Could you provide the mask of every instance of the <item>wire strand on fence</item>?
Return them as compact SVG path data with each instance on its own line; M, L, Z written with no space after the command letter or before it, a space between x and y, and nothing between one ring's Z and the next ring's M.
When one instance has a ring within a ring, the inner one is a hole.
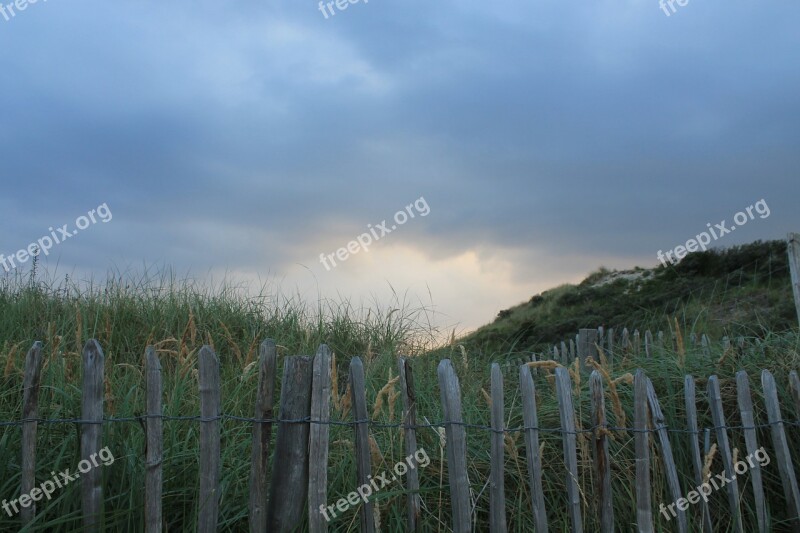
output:
M699 434L706 431L763 429L782 424L794 427L800 427L800 420L781 420L748 426L712 426L701 428L696 431L671 427L664 425L641 430L633 428L604 425L597 425L574 431L570 431L559 428L531 427L524 426L499 430L486 425L463 422L442 422L410 425L402 423L384 423L370 420L346 421L329 421L312 420L308 417L297 419L260 419L223 414L215 417L156 415L143 415L131 417L105 418L101 421L74 419L50 419L32 418L15 421L0 421L0 427L19 426L33 422L50 425L59 424L100 424L124 422L141 422L151 418L159 418L166 421L189 421L208 422L220 420L230 420L249 423L290 424L308 423L352 427L362 424L367 424L371 427L381 429L411 429L444 428L450 425L462 426L468 429L486 430L495 433L516 433L529 430L552 433L567 434L582 434L593 433L599 429L617 432L646 433L654 433L663 429L671 433L688 434Z

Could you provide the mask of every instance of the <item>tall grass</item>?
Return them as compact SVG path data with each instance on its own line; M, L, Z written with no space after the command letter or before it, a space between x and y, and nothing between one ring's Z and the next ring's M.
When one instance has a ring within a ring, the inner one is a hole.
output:
M412 307L399 295L387 307L356 308L349 301L337 302L320 299L312 308L298 299L263 290L253 297L243 286L224 285L208 287L166 272L153 276L132 277L112 276L102 285L64 280L58 283L18 275L0 280L0 421L20 420L24 354L35 340L44 341L45 355L40 402L40 417L51 419L78 418L80 414L81 349L88 338L98 338L106 355L106 415L118 418L142 415L144 408L144 347L155 345L164 369L165 415L192 416L199 412L196 361L201 345L213 345L221 360L224 413L240 416L253 416L256 379L254 367L259 343L267 337L277 340L280 355L313 354L320 343L326 343L340 356L339 373L346 376L348 356L361 355L371 376L385 375L396 352L416 356L431 347L438 332L429 325L427 307ZM138 423L113 423L104 425L104 439L117 461L105 469L106 527L122 531L142 529L144 432ZM165 422L164 506L169 529L193 530L196 513L198 429L197 422ZM223 490L221 524L224 528L246 529L247 480L251 425L226 421L223 425ZM78 426L39 424L37 480L46 480L50 471L74 470L79 460L79 430ZM80 484L74 483L57 492L49 502L39 502L39 515L31 530L70 531L80 528ZM0 501L19 497L21 428L13 426L0 428ZM342 472L331 475L345 486L351 452L332 449L332 464L345 463ZM0 511L0 530L16 530L17 520ZM334 428L333 436L343 444L350 437Z
M24 353L35 339L44 341L45 355L39 416L50 419L80 417L80 351L87 338L98 338L106 354L106 415L118 418L141 415L144 410L143 352L146 345L156 345L164 370L165 415L190 416L199 414L196 356L203 343L213 345L221 360L223 413L252 417L257 376L253 364L261 339L275 338L281 356L314 353L319 343L327 343L336 355L333 420L352 419L346 380L349 357L358 355L364 358L372 419L386 423L399 423L401 414L396 366L397 355L413 356L419 422L442 420L436 371L440 358L451 357L461 382L465 422L488 426L489 359L502 362L509 353L479 358L456 341L434 350L439 333L428 322L428 308L410 306L400 297L389 307L355 308L352 304L320 300L312 306L265 290L253 297L241 287L223 285L212 288L167 273L135 279L117 275L104 284L53 283L19 276L0 281L0 420L20 419ZM760 391L760 369L770 368L779 380L785 417L798 418L785 387L787 373L799 366L800 340L796 333L766 334L743 351L725 353L716 344L709 357L686 340L683 354L660 348L652 359L617 356L597 363L604 373L611 425L633 425L632 383L628 375L641 366L653 381L669 426L684 429L683 376L689 372L697 378L700 426L712 427L705 397L705 378L714 373L720 376L728 425L739 425L733 374L744 368L751 378L758 422L766 421ZM139 531L143 528L145 439L142 425L122 422L105 424L103 440L117 460L104 469L105 525L109 531ZM164 517L169 531L191 531L196 528L198 479L198 422L166 421L164 425ZM222 486L220 530L246 532L251 426L247 422L222 421ZM423 531L449 531L450 505L441 428L419 428L418 443L431 457L431 464L420 471ZM523 435L513 431L506 436L506 485L508 524L511 531L533 530ZM40 424L37 447L37 480L68 468L74 472L79 459L79 428L72 424ZM612 462L615 515L621 530L635 530L633 434L612 432ZM568 529L560 433L542 433L544 496L553 530ZM488 528L489 431L468 428L468 464L477 531ZM334 503L356 488L352 427L332 426L329 466L329 502ZM74 482L39 504L39 515L28 531L72 531L80 529L80 484ZM16 426L0 427L0 500L19 497L21 429ZM388 471L406 456L400 428L371 428L373 473ZM406 517L402 484L398 481L375 495L376 516L385 531L401 531ZM540 426L557 430L559 421L551 368L541 367L536 378ZM787 517L776 464L763 468L774 529ZM580 488L588 509L595 509L589 435L579 438ZM507 427L523 426L516 366L505 367ZM672 433L671 438L685 493L693 487L687 434ZM590 426L588 377L574 371L576 415L583 428ZM657 446L653 444L653 501L670 503ZM331 522L332 531L357 531L359 510L354 507ZM725 494L721 491L712 496L712 512L722 531L727 517ZM754 524L751 493L745 485L743 503L746 527ZM20 523L0 510L0 531L17 530ZM789 428L794 457L800 452L800 431ZM731 431L732 443L745 455L741 431ZM671 320L671 327L680 329L685 340L689 319ZM597 516L586 510L586 530L597 530ZM711 472L722 471L719 455L712 458ZM656 511L657 529L672 528ZM770 443L768 431L759 431L759 443Z

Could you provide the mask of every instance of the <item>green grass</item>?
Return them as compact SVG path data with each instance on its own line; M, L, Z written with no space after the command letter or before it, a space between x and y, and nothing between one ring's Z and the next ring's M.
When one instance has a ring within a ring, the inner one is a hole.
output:
M771 332L783 332L797 326L789 276L786 243L782 241L757 242L751 244L690 254L676 265L651 269L636 268L624 273L637 278L628 280L602 267L577 285L566 284L544 292L517 306L501 311L495 321L460 340L465 346L489 358L504 353L523 354L532 351L547 351L555 343L574 337L579 329L602 327L620 329L627 326L632 334L634 329L669 332L674 315L678 317L684 330L689 333L707 334L713 338L744 336L763 336Z
M195 372L197 351L204 344L212 342L221 360L223 413L252 417L257 376L246 367L255 359L259 341L273 337L279 346L279 366L286 355L311 354L325 341L337 355L338 394L344 393L349 357L359 354L365 361L370 415L377 394L396 373L396 356L412 355L417 392L419 422L442 420L436 369L441 357L451 358L461 382L465 422L489 425L489 409L483 391L489 391L490 363L515 357L516 347L488 354L477 349L434 345L439 333L428 325L426 309L407 305L401 297L389 308L356 309L348 303L320 301L310 308L297 299L276 297L266 292L251 298L241 288L225 286L207 290L192 282L165 275L154 278L124 279L79 289L73 283L44 283L19 277L0 283L0 421L21 418L23 355L34 340L44 341L45 357L39 413L42 418L70 418L80 416L80 349L88 338L98 338L106 354L107 416L126 417L144 413L143 353L148 343L157 345L164 370L165 415L198 415L199 401ZM768 368L777 376L785 417L798 418L786 386L788 372L799 367L800 340L796 330L750 335L747 350L722 357L718 344L709 357L689 346L683 369L672 350L659 350L653 359L618 356L609 371L614 379L642 367L653 382L670 426L684 428L683 377L688 372L698 379L698 406L701 427L712 427L705 397L705 378L714 372L720 377L729 425L739 425L733 376L741 368L750 374L758 422L766 422L760 391L760 369ZM144 432L140 423L106 423L103 439L117 461L104 469L105 525L108 531L139 531L143 528ZM164 518L169 531L191 531L196 528L198 477L198 422L166 421L164 425ZM222 486L220 530L246 531L251 425L226 419L222 426ZM431 464L421 471L424 531L448 531L450 520L449 489L439 433L433 428L420 428L417 442L431 455ZM506 446L506 490L509 531L533 530L523 435L511 433ZM79 433L74 424L39 425L37 452L37 481L67 468L74 471L79 460ZM619 529L634 530L633 435L622 432L612 441L614 506ZM543 432L545 498L552 531L568 530L560 435ZM489 431L468 428L468 475L475 498L477 530L488 528ZM332 503L356 489L352 428L331 427L328 501ZM39 507L40 515L28 531L72 531L80 529L80 484L72 483ZM20 478L20 427L0 427L0 500L18 498ZM400 429L371 429L378 451L372 463L374 473L386 472L406 456ZM376 499L384 531L400 531L405 518L405 502L401 483L379 491ZM773 530L781 530L787 512L775 461L764 470ZM560 427L553 388L544 369L540 369L536 382L541 427ZM517 367L504 367L507 427L522 426ZM684 491L693 487L686 435L675 434L671 437ZM581 491L588 503L594 496L590 456L585 440L579 447ZM653 503L670 502L657 446L653 446ZM576 401L577 416L585 428L590 419L587 379L584 375ZM358 508L353 508L331 523L331 531L358 531ZM712 511L721 531L727 530L724 492L712 496ZM632 385L617 385L629 428L633 419ZM384 422L399 422L401 401L397 399L391 413L387 401L375 419ZM746 530L753 526L752 496L743 486ZM18 530L19 522L0 511L0 531ZM800 431L791 427L788 438L795 458L800 451ZM597 530L596 517L588 511L584 518L586 531ZM745 450L740 430L731 431L732 445ZM767 431L759 431L759 438L775 460ZM334 408L333 419L350 420L350 411ZM680 310L682 328L698 323ZM657 530L671 528L656 512ZM717 455L711 472L723 469ZM619 423L609 405L610 424Z

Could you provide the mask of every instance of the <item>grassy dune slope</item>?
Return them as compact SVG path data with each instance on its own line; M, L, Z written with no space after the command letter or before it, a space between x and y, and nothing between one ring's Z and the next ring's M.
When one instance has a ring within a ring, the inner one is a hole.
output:
M41 418L78 418L80 411L80 349L88 338L98 338L106 352L106 416L118 417L139 416L144 410L143 352L146 344L156 344L164 367L165 415L196 415L199 411L195 358L202 344L213 344L221 359L223 413L252 417L256 383L252 365L259 341L270 336L279 344L279 363L285 355L312 353L324 341L336 352L336 380L333 420L352 420L345 388L349 357L360 354L365 360L370 418L386 424L398 423L401 415L395 356L413 355L419 423L442 421L436 370L442 357L450 357L461 382L465 422L488 425L489 359L556 340L584 325L623 325L634 316L659 325L666 314L678 313L684 338L691 328L748 333L748 347L723 354L718 344L708 356L690 345L683 355L664 348L652 360L621 354L602 368L617 390L607 395L611 425L630 426L633 419L631 373L641 366L654 382L669 426L685 427L682 386L685 373L697 377L700 427L712 427L705 396L706 377L713 373L720 377L728 424L738 425L734 374L742 368L751 376L757 422L766 421L760 390L760 370L765 367L776 373L786 418L799 418L786 386L788 372L800 366L800 335L790 327L778 246L769 243L756 246L774 250L765 263L761 252L747 270L714 256L702 275L687 275L688 264L656 273L637 290L618 281L595 287L604 273L577 287L560 288L535 298L464 342L435 348L425 309L413 309L400 302L388 309L355 309L347 303L320 302L313 305L266 295L252 299L227 286L210 292L166 276L152 280L116 281L84 291L68 285L54 286L19 278L0 284L0 422L21 418L23 354L34 340L43 340L46 357L42 380ZM104 469L105 525L109 531L140 531L143 525L144 431L138 422L104 424L104 441L117 461ZM198 476L198 423L190 421L165 421L164 508L168 531L192 531L196 528ZM220 529L246 532L251 425L226 419L222 425L222 489ZM437 428L419 428L418 440L432 460L421 472L423 531L448 531L450 507L442 438ZM527 482L524 439L519 431L506 435L506 488L509 531L532 531L531 497ZM43 482L51 471L76 470L80 434L74 424L39 425L37 478ZM561 443L557 432L547 431L542 434L543 478L552 531L568 528ZM632 491L633 437L625 431L612 433L613 481L617 525L629 531L636 517ZM481 531L488 527L489 432L479 427L467 429L469 478L474 496L476 528ZM328 500L332 503L356 489L352 428L334 425L331 432ZM40 514L30 531L72 531L80 529L80 485L74 482L40 505ZM21 432L19 426L0 426L0 500L19 497ZM401 429L373 427L373 473L385 472L405 457ZM376 497L377 515L386 531L400 531L406 515L401 482L385 488ZM540 368L536 382L541 427L553 429L560 427L550 368ZM783 530L786 511L775 462L763 469L773 530ZM522 426L517 367L504 367L507 427ZM656 289L696 288L720 273L738 276L728 288L704 289L687 299L659 297ZM594 497L588 435L579 438L580 490L587 501ZM687 434L673 434L673 447L685 492L692 488ZM590 425L587 377L574 372L576 411L583 428ZM661 460L653 460L653 502L669 502ZM358 508L353 508L331 522L331 531L358 531ZM711 497L713 517L727 521L725 495L720 491ZM746 489L743 502L746 530L754 528L752 498ZM0 531L17 531L20 522L0 510ZM800 428L788 429L794 458L800 457ZM742 431L731 431L732 445L744 450ZM584 520L587 531L597 530L596 517L587 512ZM712 459L711 472L722 471L719 454ZM670 527L657 512L657 531ZM769 443L769 431L759 430L759 442ZM621 409L611 407L618 398Z
M786 246L783 241L770 241L738 246L722 251L708 251L691 254L675 266L611 272L603 268L590 275L579 285L564 285L534 296L528 301L500 312L496 320L459 341L466 346L487 356L546 350L554 344L574 336L580 328L605 327L669 331L675 315L686 333L706 333L713 338L728 336L762 336L769 332L785 331L797 325L789 278Z

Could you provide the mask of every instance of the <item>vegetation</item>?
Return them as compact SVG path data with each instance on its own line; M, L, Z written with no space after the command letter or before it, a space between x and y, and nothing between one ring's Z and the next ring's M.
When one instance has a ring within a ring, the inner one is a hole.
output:
M633 418L631 373L642 367L653 382L670 427L686 428L682 387L685 374L697 377L700 428L713 427L704 390L709 374L719 375L728 425L739 425L734 378L736 370L747 370L754 395L756 421L766 422L760 383L761 369L770 369L777 377L785 418L800 418L786 385L788 372L799 367L800 343L785 270L785 252L774 243L758 243L722 253L692 257L671 269L637 270L638 280L611 280L614 272L599 272L577 286L563 286L538 296L468 338L437 347L438 332L429 327L426 308L409 306L400 296L391 308L355 309L351 304L320 301L314 307L267 293L251 298L240 288L225 286L209 289L168 275L132 280L117 275L104 285L79 288L68 280L60 284L17 276L0 283L0 421L20 420L24 355L34 340L43 340L46 353L40 400L40 418L65 419L80 417L80 352L87 338L98 338L106 354L106 416L119 418L140 416L144 409L143 353L148 344L156 345L164 370L164 402L166 415L191 416L199 414L196 356L203 343L213 345L221 360L223 413L252 417L257 377L253 366L259 341L272 337L279 345L279 367L283 356L314 353L319 343L327 343L337 355L332 419L352 420L346 380L349 357L360 354L364 358L372 420L387 424L398 423L401 415L395 356L412 355L420 424L442 421L436 369L441 358L451 358L461 382L465 422L481 426L489 425L489 362L513 358L517 353L573 335L580 326L665 325L676 316L682 339L694 331L706 331L717 341L721 332L747 334L747 345L726 350L716 341L708 354L687 342L677 350L661 347L650 360L625 351L596 363L604 371L610 425L630 428ZM105 423L103 440L117 460L103 469L106 530L142 531L144 503L144 430L138 422ZM198 421L169 421L164 424L164 515L168 531L192 531L196 529L198 478ZM223 428L220 530L246 532L251 424L225 419ZM449 531L450 507L442 429L426 427L418 430L418 443L430 456L431 464L420 471L423 531ZM524 439L519 431L506 434L506 493L509 531L533 531ZM74 472L79 459L79 428L75 423L39 424L37 454L37 481L68 468ZM633 434L615 430L611 445L615 515L620 530L635 529ZM543 480L551 530L567 530L565 483L560 434L549 430L542 434ZM479 426L467 429L469 477L474 498L476 530L488 529L489 431ZM331 426L328 499L332 503L356 489L352 427ZM80 529L80 483L72 483L39 504L39 515L28 531L71 531ZM0 500L19 498L21 428L16 425L0 425ZM385 472L406 456L400 428L373 426L373 473ZM400 481L376 493L376 514L386 531L399 531L405 519L405 499ZM541 428L560 427L553 385L553 363L543 363L535 379ZM789 528L776 462L763 469L772 530ZM507 427L522 427L517 366L504 366ZM578 438L581 497L590 505L594 496L590 435ZM684 493L694 487L687 434L670 434ZM584 428L590 425L588 377L573 367L577 418ZM653 445L653 505L670 502L658 448ZM720 490L711 496L712 513L722 532L730 528L725 492ZM746 531L755 529L752 494L747 473L741 477ZM330 522L332 531L358 531L357 506ZM20 521L0 510L0 531L18 530ZM746 455L742 431L733 429L729 436L740 457ZM800 451L800 428L787 428L794 458ZM757 437L774 459L769 431L761 428ZM597 517L589 510L584 517L586 531L597 530ZM723 471L719 453L710 456L710 473ZM656 530L672 530L656 509Z
M678 315L685 333L705 333L715 338L725 336L763 336L771 332L782 332L796 326L796 315L791 290L785 241L759 242L751 244L733 247L722 251L711 250L689 254L678 265L618 272L601 268L577 285L564 285L534 296L527 302L500 312L495 321L459 341L465 346L490 358L501 355L546 351L556 343L574 336L580 328L595 327L641 329L672 330L673 317Z

